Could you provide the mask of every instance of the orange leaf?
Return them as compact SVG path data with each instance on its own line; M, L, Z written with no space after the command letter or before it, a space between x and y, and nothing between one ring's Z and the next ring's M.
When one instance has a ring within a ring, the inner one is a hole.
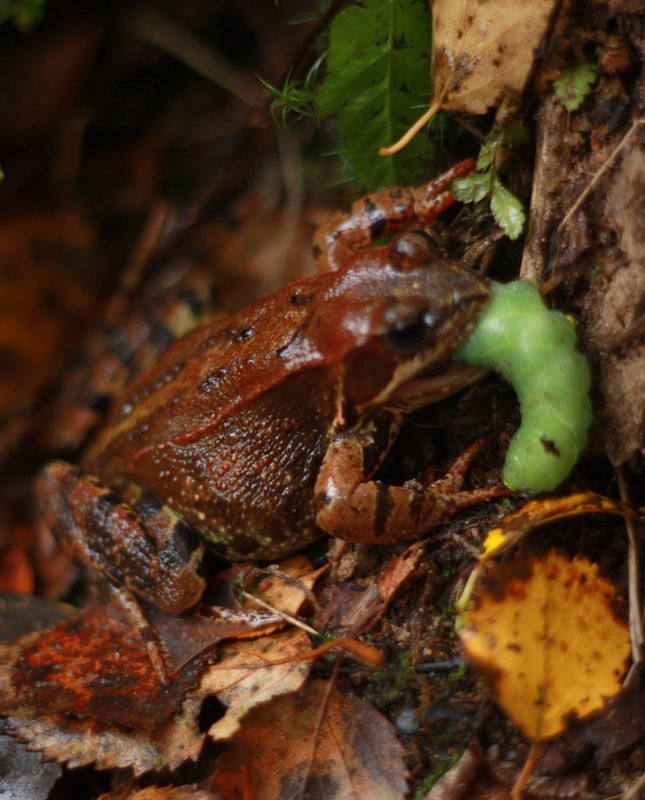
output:
M113 606L93 605L48 631L30 635L0 651L0 711L6 719L8 732L21 738L32 749L42 751L47 759L73 766L95 764L102 769L131 767L135 774L168 767L173 768L199 752L204 738L195 721L203 699L193 691L201 668L195 660L167 686L161 684L152 666L143 640L133 633L131 626Z

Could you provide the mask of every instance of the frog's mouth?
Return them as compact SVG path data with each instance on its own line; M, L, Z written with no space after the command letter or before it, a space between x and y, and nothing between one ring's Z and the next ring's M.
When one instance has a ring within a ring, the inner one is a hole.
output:
M453 361L447 361L440 364L435 364L407 378L393 390L384 405L390 408L409 412L438 401L481 379L487 370Z

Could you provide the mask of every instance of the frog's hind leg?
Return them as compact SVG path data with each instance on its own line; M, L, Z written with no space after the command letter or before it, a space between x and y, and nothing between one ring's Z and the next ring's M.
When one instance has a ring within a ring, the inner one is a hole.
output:
M98 479L80 468L61 461L53 461L44 468L36 483L37 502L43 518L59 541L68 546L82 563L106 577L113 599L140 634L146 646L154 668L165 681L169 674L168 661L161 643L155 635L135 595L144 595L166 612L177 614L192 607L201 599L206 581L196 572L204 554L204 547L196 535L173 512L154 497L132 485L123 486L125 500Z
M162 609L171 613L180 613L198 602L205 588L205 580L195 572L205 551L197 535L169 508L148 492L142 492L130 484L129 491L119 495L99 479L78 467L56 460L45 467L37 480L36 495L41 514L58 540L68 544L81 561L106 575L112 582L148 597Z

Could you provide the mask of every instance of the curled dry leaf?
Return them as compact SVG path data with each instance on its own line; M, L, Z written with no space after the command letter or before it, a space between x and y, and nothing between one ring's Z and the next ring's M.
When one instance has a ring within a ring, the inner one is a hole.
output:
M298 656L311 649L308 635L301 630L291 630L283 634L267 637L254 641L235 642L222 648L218 662L205 673L201 681L200 690L202 694L216 694L219 701L228 708L227 713L210 728L209 734L213 739L221 741L227 739L235 733L240 725L239 719L257 705L266 702L275 696L300 690L306 679L311 665L309 660L299 660Z
M567 559L552 550L545 558L527 561L519 558L504 566L504 572L479 598L477 607L463 614L464 625L460 633L467 656L492 684L496 699L529 739L544 739L562 734L571 720L584 718L605 707L607 700L619 692L630 654L630 640L627 624L616 617L613 607L615 595L614 587L598 574L598 567L583 558Z
M594 513L619 515L638 520L642 519L642 515L625 503L619 502L593 492L578 492L560 497L529 501L515 513L507 515L499 526L489 530L477 565L471 574L464 590L456 605L457 611L462 611L466 606L483 567L493 558L498 556L510 547L516 545L534 528L565 518Z
M403 749L388 721L363 700L344 695L321 680L307 684L303 692L283 696L257 708L245 718L244 725L234 737L219 761L213 781L226 799L237 797L236 791L243 791L250 776L253 800L285 800L296 797L322 796L355 800L402 800L406 795L406 770L403 758Z

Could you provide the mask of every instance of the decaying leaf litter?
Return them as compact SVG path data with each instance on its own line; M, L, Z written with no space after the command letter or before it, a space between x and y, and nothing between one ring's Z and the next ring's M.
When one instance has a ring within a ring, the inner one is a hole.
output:
M140 790L136 783L119 797L148 793L152 796L233 797L235 791L255 797L277 797L284 791L306 792L308 787L322 787L336 797L404 797L406 775L411 769L419 797L427 792L421 777L431 780L431 766L446 765L463 751L472 754L469 796L477 797L494 787L503 795L516 782L527 751L515 728L489 709L489 722L482 725L468 710L475 701L481 709L486 693L460 674L458 665L447 685L437 680L420 680L421 666L431 668L455 653L454 617L448 608L456 598L454 590L458 578L467 576L469 562L464 559L464 549L469 545L477 550L484 528L495 524L483 517L471 516L471 525L462 523L462 531L452 526L429 543L422 559L418 548L409 556L392 556L385 569L366 566L364 556L346 553L335 568L354 575L359 589L331 581L322 596L324 605L328 598L354 609L356 624L352 633L372 627L377 636L371 643L383 646L395 664L398 652L409 650L411 662L399 679L398 694L388 697L387 692L396 681L386 667L376 681L369 679L373 668L350 666L345 685L336 675L341 662L328 662L314 667L327 681L310 683L293 695L288 682L258 708L248 711L244 701L231 701L233 708L220 720L212 723L208 736L219 726L227 730L226 737L236 730L228 748L210 776L187 782L192 786L167 790L161 780L159 787ZM461 81L449 86L439 58L438 40L447 49L460 41L470 44L480 6L468 3L450 8L458 21L451 24L439 19L439 3L434 7L435 63L433 102L440 98L442 109L482 115L490 106L500 106L500 118L536 90L538 101L538 131L536 169L530 212L533 226L525 246L521 275L538 281L552 301L578 313L585 349L601 379L596 405L601 422L594 431L591 454L573 478L582 485L607 493L610 482L609 473L601 454L607 451L613 464L627 471L642 450L643 435L642 394L638 392L638 381L642 379L642 348L638 344L639 333L636 298L642 295L642 249L638 247L638 219L634 209L643 175L642 122L632 116L632 94L643 77L635 68L642 56L642 38L629 14L611 17L611 25L627 39L630 59L626 68L615 70L609 57L611 41L600 33L593 39L596 59L605 66L599 70L597 87L588 77L572 82L560 60L588 64L579 54L585 45L565 37L568 47L556 47L552 62L547 57L540 76L534 62L517 65L511 54L493 66L504 79L499 82L470 69L471 58L461 59L466 68ZM639 735L628 712L620 704L622 691L635 709L643 698L637 671L628 690L619 689L628 661L628 641L624 619L626 615L624 559L627 549L620 526L606 520L595 525L595 517L587 523L530 533L520 545L520 556L503 556L500 569L507 575L494 590L496 603L513 615L518 613L505 606L504 598L538 591L523 584L526 574L544 569L550 574L579 568L576 586L586 585L592 572L591 586L598 579L600 588L590 596L600 598L611 622L598 617L598 626L615 626L621 643L611 649L620 661L609 666L613 686L618 692L615 702L606 704L598 719L605 717L614 745L603 750L593 732L593 719L586 730L569 722L570 712L578 710L578 706L559 708L557 691L553 698L548 678L538 678L530 708L538 714L526 723L522 703L518 718L504 700L500 702L530 740L562 733L559 729L541 730L544 713L556 706L555 717L567 719L564 735L546 750L552 761L542 773L539 760L523 788L529 797L540 791L555 797L568 779L581 796L602 797L608 793L597 772L619 762L623 777L622 790L637 785ZM51 741L55 760L94 764L98 756L101 766L112 768L131 765L139 758L137 772L180 765L183 759L201 753L204 766L211 763L202 748L207 737L195 723L204 694L221 692L205 676L218 672L197 658L181 674L186 686L152 687L153 693L176 710L160 714L166 721L155 719L152 735L142 723L151 712L151 698L145 698L141 709L116 704L116 733L110 730L109 696L100 696L108 684L107 675L99 670L96 681L99 690L95 697L90 690L85 708L74 722L68 722L69 694L56 697L62 713L59 719L41 718L37 702L46 702L56 682L41 673L31 686L28 669L20 669L36 713L20 698L11 695L8 716L15 732L32 712L38 728L30 727L26 738L37 735L36 745L46 750L45 741ZM516 200L505 197L505 180L518 178L505 161L506 152L516 139L503 133L488 136L489 156L479 162L479 173L461 190L472 194L462 200L490 198L494 215L501 226L508 227L511 218L517 227ZM287 653L279 643L274 654L272 641L252 638L229 644L231 656L220 650L217 661L223 665L238 651L241 686L254 660L276 662L275 668L303 681L312 664L295 656L289 667L283 665ZM129 628L102 605L88 611L75 623L62 623L57 630L65 648L74 637L84 647L99 629L110 630L119 642ZM567 606L578 603L567 594L570 587L563 591L561 602L552 602L538 613L540 631L536 636L544 643L542 653L562 652L562 635L574 621ZM45 643L49 634L32 636L5 652L5 686L9 685L8 694L15 689L11 667L17 659L39 668L54 669ZM522 44L536 41L566 23L568 8L540 7L533 18L532 39L519 39ZM302 721L303 732L293 738L300 746L305 740L310 747L309 753L283 745L273 733L284 718ZM573 769L566 749L574 741L596 750L579 769ZM142 677L145 672L145 649L137 655L131 654L126 660L126 670L117 671L116 685L136 675L135 665L140 662ZM400 723L398 737L390 721L406 709L411 711L417 734ZM590 671L587 659L596 659L587 647L587 636L576 637L582 650L575 663ZM627 479L625 500L642 504L638 481ZM384 587L384 579L403 567L403 575L395 585L395 600ZM616 230L619 247L593 231ZM560 549L557 571L549 560L556 557L547 550L553 544ZM121 652L122 646L107 638L107 654ZM307 648L307 634L297 634L299 652ZM459 719L452 733L442 720L453 716ZM571 109L570 95L583 94L579 107ZM367 694L374 705L368 706L352 697ZM475 42L485 53L490 44L485 36ZM520 749L515 758L504 758L510 747ZM614 692L601 683L600 695L607 697ZM345 756L340 773L336 772L339 751ZM604 119L609 97L613 101L612 114ZM371 601L361 606L356 596L369 595ZM502 676L496 683L500 692L508 688ZM100 658L90 649L88 658L93 665ZM221 725L231 713L234 724L228 728ZM525 646L513 641L506 649L519 650ZM610 170L605 165L610 163L613 182L602 179ZM506 50L494 34L495 49ZM611 92L618 80L623 94ZM429 795L455 797L459 794L439 795L439 787ZM387 624L381 617L390 602ZM581 284L589 284L588 293L578 291ZM85 625L90 624L91 637L84 636ZM580 550L587 552L588 560L581 562ZM483 623L470 620L471 627L481 628ZM423 777L417 773L420 764L425 765ZM464 755L454 769L463 769ZM268 745L272 748L266 758L261 757ZM486 594L478 600L486 609ZM275 634L278 643L288 633ZM86 678L81 660L78 673ZM558 595L546 590L549 601ZM129 722L118 715L133 714ZM271 765L270 775L265 773L268 759ZM353 710L343 716L343 705ZM618 593L623 606L611 596ZM551 509L545 500L545 517ZM556 79L556 89L550 89L552 79ZM274 617L265 624L277 625ZM599 571L609 578L596 578ZM495 573L489 576L495 588ZM441 57L449 63L450 53ZM348 743L339 745L341 735ZM261 734L266 724L270 733ZM378 729L383 739L374 738ZM490 662L484 672L490 676ZM505 19L510 19L510 3ZM467 29L460 24L469 19ZM413 599L420 590L421 600ZM570 105L563 105L562 94ZM489 95L482 90L491 86ZM602 612L590 611L589 617ZM578 618L577 631L583 625ZM589 175L601 177L590 181ZM387 752L387 762L380 750ZM625 749L628 755L617 755ZM283 772L275 763L284 765ZM464 631L469 623L466 615Z

